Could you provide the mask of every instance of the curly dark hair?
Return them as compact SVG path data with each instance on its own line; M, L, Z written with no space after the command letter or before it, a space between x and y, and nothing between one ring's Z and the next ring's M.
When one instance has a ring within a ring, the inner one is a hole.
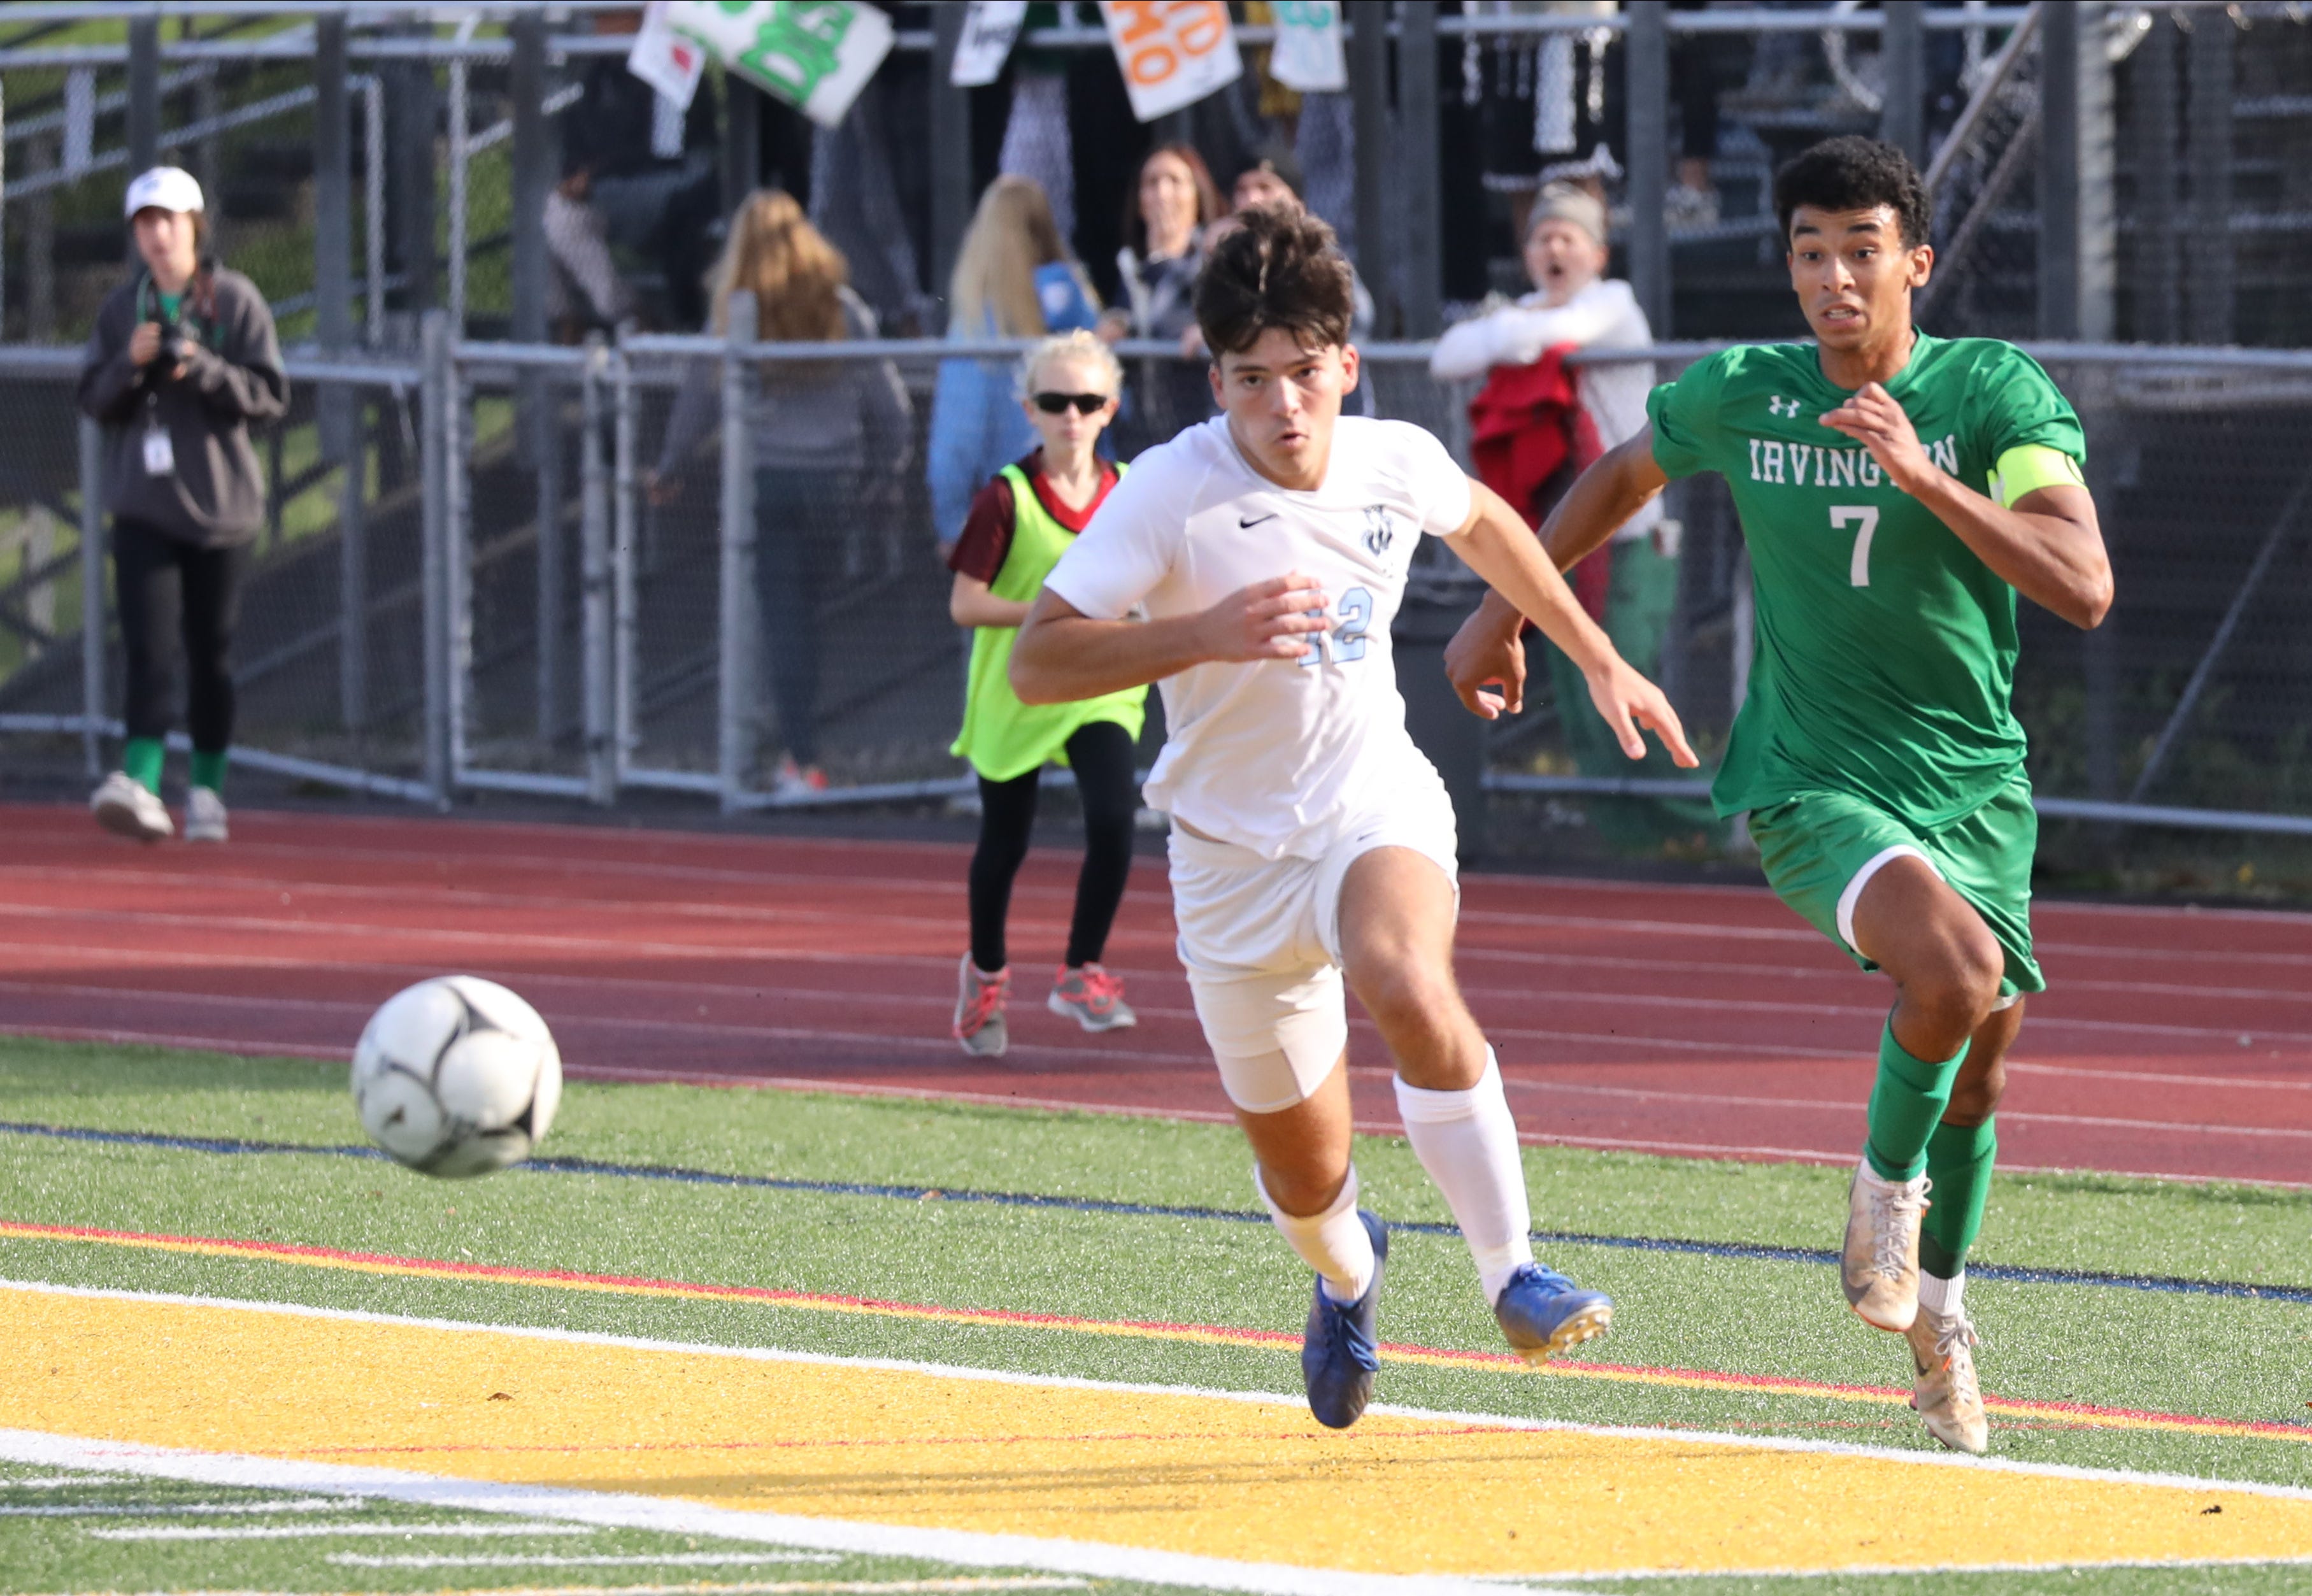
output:
M1271 328L1283 328L1309 348L1346 344L1353 314L1353 274L1331 228L1318 218L1295 208L1274 205L1242 212L1236 225L1212 249L1196 281L1193 301L1196 320L1214 356L1246 352Z
M1802 205L1833 212L1865 209L1883 205L1896 211L1904 247L1914 249L1930 241L1934 202L1915 166L1901 147L1857 134L1826 138L1805 150L1777 170L1773 183L1773 201L1783 237L1788 240L1796 209Z

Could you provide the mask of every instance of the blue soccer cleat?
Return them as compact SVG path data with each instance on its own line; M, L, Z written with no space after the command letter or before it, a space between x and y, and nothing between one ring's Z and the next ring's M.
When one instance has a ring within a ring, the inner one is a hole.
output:
M1614 1305L1605 1293L1581 1289L1569 1278L1539 1264L1527 1263L1517 1269L1501 1293L1494 1308L1495 1315L1513 1349L1529 1364L1537 1367L1556 1353L1604 1334L1610 1326Z
M1353 1304L1340 1304L1328 1296L1319 1276L1308 1321L1301 1360L1309 1408L1319 1423L1336 1429L1347 1429L1362 1416L1370 1399L1378 1366L1376 1333L1377 1304L1388 1249L1388 1233L1381 1221L1369 1212L1359 1210L1358 1215L1371 1237L1375 1261L1373 1276L1362 1296Z

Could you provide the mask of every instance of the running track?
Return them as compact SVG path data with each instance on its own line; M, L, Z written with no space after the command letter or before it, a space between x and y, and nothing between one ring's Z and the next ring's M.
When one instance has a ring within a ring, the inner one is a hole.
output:
M134 846L99 833L77 807L0 807L0 1031L341 1057L381 998L425 974L466 969L516 987L542 1010L576 1076L823 1087L1216 1118L1227 1116L1177 964L1160 863L1141 860L1108 954L1143 1017L1137 1030L1089 1038L1040 1008L1044 975L1064 943L1074 858L1039 849L1023 870L1013 907L1013 1048L1003 1061L966 1060L946 1035L964 919L964 847L406 819L342 819L237 811L229 847ZM1528 1139L1651 1152L1845 1162L1854 1154L1887 994L1762 890L1476 875L1465 879L1459 971L1496 1047ZM2003 1163L2312 1184L2312 916L2048 904L2036 916L2050 994L2033 1002L2001 1121ZM1377 1039L1360 1018L1351 1052L1361 1124L1397 1125Z

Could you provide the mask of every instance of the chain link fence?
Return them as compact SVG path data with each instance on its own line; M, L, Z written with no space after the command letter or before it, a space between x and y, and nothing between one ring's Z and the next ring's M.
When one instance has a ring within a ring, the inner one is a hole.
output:
M420 373L414 367L359 367L291 359L291 410L258 439L268 486L268 517L252 548L235 637L236 758L253 767L386 796L426 797L422 743L426 697ZM103 454L101 431L75 410L78 351L0 347L6 448L0 451L0 731L80 734L91 773L102 767L116 736L121 671L100 502Z
M698 794L727 810L874 802L968 790L948 749L960 714L963 662L924 486L941 360L1009 357L1018 346L921 341L784 346L655 335L559 346L452 343L437 316L420 364L355 366L293 359L291 415L261 437L273 510L254 554L237 646L243 762L337 785L434 802L491 789L611 803L630 789ZM2312 645L2298 619L2312 594L2312 480L2294 443L2312 424L2312 355L2053 345L2039 353L2080 409L2120 597L2104 628L2082 635L2026 604L2017 696L2045 813L2099 827L2148 824L2312 835ZM0 451L0 731L81 733L93 771L115 736L118 669L89 483L98 441L73 410L76 352L0 348L7 448ZM1695 803L1693 777L1597 765L1572 736L1538 641L1526 715L1477 731L1435 693L1435 649L1478 590L1441 545L1428 544L1408 590L1403 671L1423 731L1465 737L1473 786L1642 852L1713 852L1732 841ZM1745 544L1722 484L1680 483L1651 555L1650 662L1705 755L1717 754L1746 684L1752 622ZM1425 346L1377 345L1365 356L1371 413L1419 422L1467 460L1467 390L1428 379ZM1707 347L1684 345L1650 356L1665 378ZM1132 360L1178 359L1160 345L1134 345Z
M732 164L732 110L711 80L687 122L644 106L649 159L614 171L587 152L626 82L615 10L590 0L556 16L530 76L505 7L365 8L345 28L345 182L328 177L314 70L328 24L289 10L159 21L149 136L203 180L223 257L268 295L293 350L293 410L258 441L273 490L240 638L246 762L433 802L486 790L612 802L638 789L709 798L731 811L964 791L947 748L960 708L961 659L924 485L942 360L1009 360L1013 347L916 341L784 349L701 338L697 285L728 185L758 176L808 193L888 331L930 330L940 318L924 147L940 94L923 13L906 13L898 51L844 126ZM2074 826L2085 858L2124 821L2304 832L2311 671L2292 623L2307 577L2305 487L2290 474L2312 370L2295 355L2067 346L2048 358L2082 411L2121 595L2111 623L2085 637L2027 609L2019 690L2045 811ZM1674 10L1653 41L1668 57L1652 139L1668 187L1659 230L1675 328L1719 338L1796 332L1770 207L1773 168L1826 133L1894 130L1914 101L1940 212L1927 326L2026 338L2042 321L2046 8L1931 6L1905 44L1882 13L1843 0L1819 8ZM1255 28L1241 83L1152 129L1100 120L1106 37L1082 7L1026 37L1012 70L971 101L976 153L1042 180L1094 276L1108 277L1141 139L1190 138L1220 175L1281 145L1299 151L1311 206L1359 244L1386 332L1407 311L1410 250L1440 250L1447 302L1525 286L1512 250L1521 199L1551 168L1587 169L1617 201L1630 189L1632 17L1474 3L1433 19L1441 236L1357 239L1359 129L1384 136L1386 193L1414 181L1402 71L1378 118L1353 94L1288 94L1265 75ZM77 340L123 266L118 197L136 138L123 21L0 27L8 180L0 206L0 334L8 445L0 449L0 729L78 732L94 766L117 705L98 524L82 484L91 438L70 411ZM2304 341L2312 234L2312 35L2298 7L2112 6L2080 42L2109 64L2115 334L2167 345ZM1710 851L1738 841L1695 808L1688 777L1598 772L1558 722L1540 652L1529 711L1479 730L1416 703L1432 726L1454 725L1492 802L1625 848ZM1652 667L1713 755L1746 681L1751 627L1746 552L1721 485L1678 485L1641 603L1659 640ZM1428 380L1425 345L1371 343L1360 408L1430 426L1466 458L1466 392ZM1407 672L1475 588L1442 548L1425 548L1409 599ZM341 323L358 364L319 363L323 215L346 217ZM1178 356L1158 342L1128 347L1135 385L1152 390ZM541 298L517 294L515 256L544 241ZM1696 346L1659 349L1656 371L1672 376ZM516 221L525 182L539 230Z

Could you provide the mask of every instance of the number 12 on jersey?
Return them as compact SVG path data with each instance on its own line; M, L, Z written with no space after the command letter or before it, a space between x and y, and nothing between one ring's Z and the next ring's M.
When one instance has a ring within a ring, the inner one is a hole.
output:
M1328 651L1334 663L1340 664L1363 659L1367 645L1367 631L1374 607L1372 596L1366 588L1355 587L1344 593L1336 607L1340 623L1328 633L1311 634L1308 649L1296 662L1304 667L1318 664Z
M1852 548L1850 567L1850 585L1860 588L1870 586L1869 561L1871 545L1880 513L1877 506L1832 506L1828 513L1833 528L1842 530L1851 525L1859 525Z

